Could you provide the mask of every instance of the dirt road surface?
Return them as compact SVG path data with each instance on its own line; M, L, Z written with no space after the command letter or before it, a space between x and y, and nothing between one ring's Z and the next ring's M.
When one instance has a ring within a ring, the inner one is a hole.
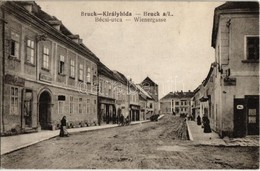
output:
M182 118L171 116L166 116L158 122L152 122L130 126L126 126L96 131L79 133L73 134L69 137L63 138L57 137L5 155L1 156L1 168L24 169L114 169L251 169L255 169L259 168L259 147L225 147L199 146L188 140L187 141L186 129Z

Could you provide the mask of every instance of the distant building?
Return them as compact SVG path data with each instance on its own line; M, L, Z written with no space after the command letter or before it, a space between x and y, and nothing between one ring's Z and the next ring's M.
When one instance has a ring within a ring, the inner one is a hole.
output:
M148 93L139 85L137 85L137 87L139 90L139 96L140 112L140 116L141 114L140 118L143 120L149 119L154 113L154 101L156 101L152 98L153 97L148 94L150 93Z
M161 112L167 114L186 115L191 115L191 98L192 98L194 94L190 91L186 92L180 91L181 92L176 91L178 92L171 92L167 94L167 95L160 99L160 102Z
M211 125L211 127L214 131L216 127L216 126L213 121L216 116L214 112L215 110L214 106L215 102L215 98L214 87L215 79L214 79L216 71L215 70L215 63L212 63L210 67L210 69L207 76L203 81L202 84L197 87L194 91L194 95L192 99L192 114L196 119L198 115L199 116L202 118L203 116L207 116L209 118Z
M153 107L153 112L156 113L158 113L160 109L159 102L158 86L155 82L148 77L146 77L140 84L140 85L154 100L154 102L149 102L149 104L147 105L151 106L152 109Z

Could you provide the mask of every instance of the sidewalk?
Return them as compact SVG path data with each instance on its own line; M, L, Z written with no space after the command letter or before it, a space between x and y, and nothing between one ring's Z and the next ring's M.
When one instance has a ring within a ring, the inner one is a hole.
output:
M17 150L37 143L55 137L59 135L59 130L52 131L48 130L43 130L41 131L36 133L22 134L14 136L1 137L1 155L12 152ZM69 133L81 132L104 129L118 127L118 125L116 124L110 124L106 125L97 126L78 128L68 129ZM144 121L141 121L131 122L131 125L139 124L147 122L151 122L148 120Z
M259 146L259 135L247 136L243 138L230 138L226 137L223 139L220 138L217 133L213 132L213 131L210 133L204 133L202 128L200 127L202 126L198 126L196 122L192 121L187 121L188 132L189 134L190 140L194 142L196 144L204 145L221 146Z
M218 134L212 131L211 133L204 133L202 128L200 127L202 126L198 126L196 122L192 121L187 121L187 124L189 136L190 140L197 144L207 145L224 146L226 145L225 141L218 136Z

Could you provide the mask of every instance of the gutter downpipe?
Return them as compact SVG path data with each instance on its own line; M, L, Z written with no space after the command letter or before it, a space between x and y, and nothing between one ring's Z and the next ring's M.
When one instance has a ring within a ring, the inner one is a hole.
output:
M4 114L4 84L5 86L4 82L5 68L5 25L7 22L5 20L5 13L3 9L4 8L1 8L3 17L1 23L2 21L2 28L3 26L2 31L3 29L2 33L3 41L2 39L3 43L3 66L2 70L3 74L2 81L2 92L1 92L2 94L1 99L2 97L1 101L2 100L2 124L1 122L2 126L2 130L4 134L5 130L4 123L4 116L3 118Z

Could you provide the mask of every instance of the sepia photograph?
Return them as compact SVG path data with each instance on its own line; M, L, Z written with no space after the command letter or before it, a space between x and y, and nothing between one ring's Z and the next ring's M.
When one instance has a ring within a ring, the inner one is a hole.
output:
M97 0L54 0L18 1L0 0L0 121L1 169L155 169L183 169L187 170L216 169L252 169L259 170L259 16L259 2L255 1L155 0Z

